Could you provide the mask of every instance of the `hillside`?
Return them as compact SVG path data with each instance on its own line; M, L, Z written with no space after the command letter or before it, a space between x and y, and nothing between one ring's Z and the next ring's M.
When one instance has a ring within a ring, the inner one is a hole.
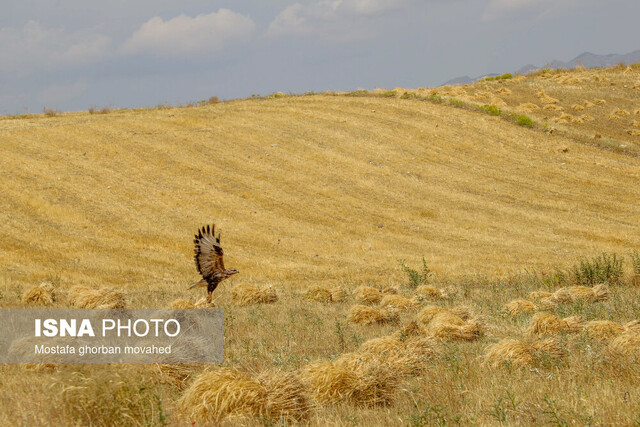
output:
M451 97L475 105L495 105L507 113L529 115L547 130L551 128L558 134L566 136L583 143L636 156L640 156L640 65L620 66L612 68L600 69L542 70L527 76L518 75L504 79L498 78L480 81L470 85L458 86L444 86L430 90L435 94L446 97Z
M229 262L242 270L242 280L296 287L306 283L392 279L399 273L398 259L418 262L423 255L436 272L453 276L512 273L527 267L557 266L600 251L622 251L640 244L639 159L589 147L565 138L524 129L495 117L414 100L316 95L228 102L204 107L117 111L105 115L63 114L58 116L0 120L2 190L0 231L4 280L26 284L58 275L63 283L104 283L135 288L167 283L178 290L195 277L190 236L200 224L216 221L222 228ZM499 82L515 92L523 82ZM632 138L623 132L615 132L626 141ZM585 129L603 122L579 124ZM555 89L555 81L543 80Z
M241 271L214 292L214 305L224 309L224 362L222 366L163 364L33 364L0 366L0 418L18 425L279 425L301 422L311 425L462 425L630 424L637 418L638 372L640 257L633 271L631 250L640 248L640 144L632 120L637 120L639 68L551 72L456 87L363 91L245 99L200 106L0 117L0 307L81 307L76 294L107 286L122 307L199 307L204 291L185 288L198 277L193 261L193 233L202 225L215 222L221 230L226 265ZM269 286L269 301L245 303L236 295L258 291L237 285ZM626 257L622 269L612 257L593 259L604 251ZM515 124L521 113L532 117L532 126ZM419 275L423 257L434 276ZM576 274L596 265L594 277Z

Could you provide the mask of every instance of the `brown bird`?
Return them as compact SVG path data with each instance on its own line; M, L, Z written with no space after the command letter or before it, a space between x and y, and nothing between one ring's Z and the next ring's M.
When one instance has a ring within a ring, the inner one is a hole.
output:
M223 261L223 251L220 245L220 234L216 237L214 232L215 230L215 225L210 226L208 225L200 230L195 236L195 253L194 257L197 268L203 279L191 285L189 289L196 287L207 287L208 294L207 301L209 304L212 299L212 294L220 282L238 272L235 268L225 269Z

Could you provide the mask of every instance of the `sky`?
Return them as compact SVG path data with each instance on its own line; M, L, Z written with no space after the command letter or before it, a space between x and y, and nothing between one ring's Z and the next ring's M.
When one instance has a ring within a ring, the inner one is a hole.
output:
M93 1L89 0L0 0L0 115L38 113L47 108L63 111L86 110L91 107L126 108L155 106L161 104L180 105L217 96L224 100L278 92L296 93L400 87L411 88L435 86L457 76L510 72L530 63L541 66L554 59L566 61L586 51L599 54L626 53L640 49L639 0L285 0L180 0Z

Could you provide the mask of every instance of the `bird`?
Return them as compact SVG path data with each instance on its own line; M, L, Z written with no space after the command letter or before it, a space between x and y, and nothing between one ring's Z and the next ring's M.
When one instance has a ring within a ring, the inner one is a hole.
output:
M194 258L197 269L203 278L199 281L190 285L189 290L198 287L207 287L208 294L207 303L211 303L213 290L214 291L220 282L239 272L236 268L225 269L223 259L223 250L220 244L220 233L215 237L215 224L210 227L209 225L202 227L195 236L194 242L195 246L195 251Z

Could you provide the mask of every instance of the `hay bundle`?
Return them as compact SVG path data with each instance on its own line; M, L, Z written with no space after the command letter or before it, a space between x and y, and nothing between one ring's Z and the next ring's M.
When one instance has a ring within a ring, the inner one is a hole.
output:
M245 373L232 368L222 368L212 371L206 372L195 378L192 384L184 393L178 403L191 420L202 423L219 422L229 416L252 417L264 416L267 412L267 392L264 386Z
M610 292L608 286L605 284L599 284L592 288L585 286L573 286L560 288L549 298L558 303L569 303L579 301L581 300L591 302L608 300L610 296Z
M232 290L232 300L241 306L265 303L264 304L274 303L279 299L275 289L270 286L259 288L249 285L239 285Z
M592 289L593 296L591 297L593 302L594 301L605 301L609 299L610 297L610 292L608 286L605 284L601 284L594 286Z
M416 319L424 324L430 323L433 318L438 314L444 312L449 312L454 314L460 318L465 321L471 319L471 312L469 308L465 306L457 306L450 308L439 306L434 305L430 305L425 307L419 312Z
M333 403L345 400L357 406L377 406L390 404L394 398L399 385L399 376L387 364L381 363L371 355L365 356L352 353L347 353L334 362L329 361L316 363L308 365L302 369L301 378L308 386L315 399L321 403Z
M584 329L585 321L581 316L570 316L562 319L566 325L566 331L570 333L576 333L581 331Z
M176 386L181 391L185 389L187 384L190 380L195 370L197 370L200 364L179 363L156 363L151 366L156 377L159 383L171 384Z
M109 288L104 287L99 289L94 289L80 285L76 285L69 290L69 296L71 303L75 308L94 309L107 309L126 308L126 300L122 292Z
M314 286L305 291L305 298L308 300L317 302L328 303L340 302L344 300L345 296L345 293L343 289L339 287L329 289L318 286Z
M602 320L598 321L590 321L585 323L584 328L585 332L592 337L603 340L607 340L613 337L618 336L625 332L625 327L615 322L606 320Z
M546 298L552 297L553 293L545 291L534 291L528 294L530 295L527 297L531 300L535 301L539 301Z
M417 295L422 296L433 299L439 299L443 297L443 292L439 289L433 286L429 285L421 285L416 289Z
M208 300L204 297L202 297L196 301L194 305L194 308L208 308L215 307L215 304L211 302L211 303L206 301Z
M594 121L595 119L594 117L588 114L583 114L579 117L584 121Z
M557 340L551 338L542 341L532 342L521 341L512 339L504 339L488 347L484 357L484 362L490 366L496 368L506 364L519 367L535 365L541 359L550 357L556 359L563 358L566 354Z
M523 103L519 105L516 109L521 111L524 112L532 112L540 110L539 106L533 103Z
M433 305L429 305L424 307L417 315L417 320L424 324L429 324L437 314L449 311L449 309L445 307Z
M395 311L390 309L379 309L364 305L355 305L350 310L347 317L347 320L352 323L369 325L370 324L382 324L397 321L399 317Z
M415 308L416 304L414 300L398 295L385 295L381 301L381 306L401 310L405 310Z
M611 356L626 358L631 358L636 360L640 359L640 333L629 330L613 339L608 345L607 350Z
M566 325L560 318L550 313L541 312L535 314L532 318L528 327L528 331L530 334L537 335L556 334L565 329Z
M594 297L594 293L592 289L586 286L573 286L567 288L567 291L570 296L572 301L583 300L590 300Z
M394 355L390 355L388 362L392 366L405 376L424 373L428 366L426 362L430 360L435 353L435 344L432 338L426 337L411 337L404 342L405 348L403 353Z
M541 312L534 314L527 329L528 333L534 335L553 335L562 332L566 332L570 333L575 332L579 332L582 328L585 322L578 316L573 316L562 319L553 314L545 312Z
M346 294L344 290L340 287L334 287L336 288L332 288L329 290L331 295L330 296L331 302L341 302L345 300Z
M472 316L471 309L467 306L455 306L449 309L454 314L458 316L463 320L466 321L472 318Z
M476 319L463 320L461 317L450 311L445 311L435 315L426 328L427 335L431 336L439 340L456 341L460 340L471 341L480 337L483 333L483 328L481 322Z
M311 301L327 303L331 301L331 291L325 288L318 286L313 286L306 291L305 296L306 299Z
M504 310L506 314L512 317L515 317L524 313L529 313L529 314L534 312L536 308L535 304L530 301L522 299L518 299L512 301L505 305Z
M385 337L374 338L367 341L360 345L359 350L364 353L369 353L378 355L385 354L396 354L402 352L404 346L402 342L398 339L392 336L383 336Z
M398 294L398 289L394 287L385 287L381 292L381 296L386 295L393 295Z
M543 110L548 111L563 111L564 109L563 107L558 105L552 104L548 104L543 107Z
M568 288L564 287L559 289L554 292L550 298L552 300L558 303L563 304L569 303L573 302L574 298L572 293L570 292Z
M360 302L367 304L375 304L381 301L381 294L379 290L372 287L366 286L359 286L354 290L353 294L356 299Z
M558 104L559 102L559 100L550 96L543 94L543 95L539 97L541 102L544 104Z
M56 301L57 298L54 286L49 282L43 282L37 286L30 289L23 293L22 298L22 302L28 304L40 304L47 305L51 304Z
M257 376L256 379L265 389L267 393L265 405L266 413L266 418L273 422L280 422L287 424L294 422L298 423L308 418L314 408L311 397L303 383L296 374L279 371L266 371Z
M625 324L624 327L626 331L635 331L640 333L640 321L638 320L634 320Z
M394 334L398 339L403 340L409 338L425 336L427 331L419 325L417 321L413 321L402 327L399 331Z
M169 308L174 309L190 309L195 308L195 304L192 301L184 299L176 299L169 304Z
M410 337L403 340L396 335L372 339L362 344L359 350L361 354L350 354L351 356L342 356L337 360L342 361L346 359L351 359L348 364L352 369L354 366L354 360L360 360L365 357L368 360L372 360L371 355L379 359L380 363L385 363L404 376L416 374L423 372L426 368L426 361L430 359L435 352L433 339L423 337Z

